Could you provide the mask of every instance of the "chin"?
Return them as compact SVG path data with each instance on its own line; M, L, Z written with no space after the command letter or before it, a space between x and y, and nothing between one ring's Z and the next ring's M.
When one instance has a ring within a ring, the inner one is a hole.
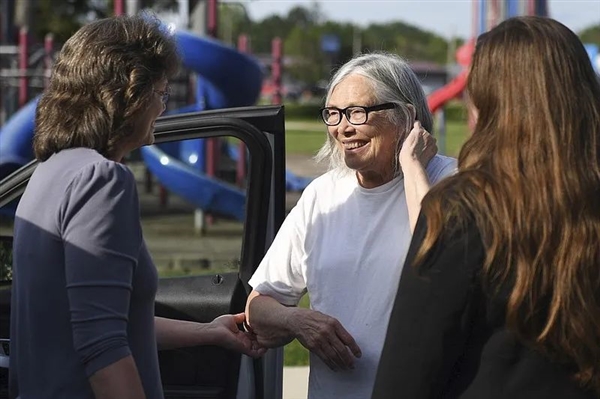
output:
M149 134L144 145L150 145L154 144L155 140L155 137L153 132Z

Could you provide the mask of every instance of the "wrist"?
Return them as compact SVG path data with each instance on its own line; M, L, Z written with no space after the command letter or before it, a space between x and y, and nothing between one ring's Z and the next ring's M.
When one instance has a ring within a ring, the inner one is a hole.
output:
M300 334L299 335L301 324L302 314L306 309L301 308L297 307L288 307L284 321L285 327L289 336L298 339Z
M415 171L423 170L425 168L424 167L419 159L415 157L411 157L407 159L406 159L401 162L401 168L404 174L405 175L409 174Z
M222 333L219 324L212 321L213 322L202 324L200 326L200 330L198 335L202 337L202 341L201 345L207 345L220 346L223 340Z

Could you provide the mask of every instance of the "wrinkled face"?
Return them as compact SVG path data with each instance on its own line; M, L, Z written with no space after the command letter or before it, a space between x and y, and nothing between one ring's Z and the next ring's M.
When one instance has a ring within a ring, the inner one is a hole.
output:
M166 104L163 102L162 95L167 90L168 83L166 79L162 79L154 84L154 90L152 98L149 105L136 121L135 126L136 131L134 137L139 138L136 143L137 147L153 144L154 142L154 125L157 118L163 113L166 108Z
M398 137L398 127L394 126L390 121L388 113L395 110L369 111L367 122L361 125L351 125L344 115L338 126L328 126L328 132L335 141L342 152L347 166L356 171L359 182L363 187L370 188L381 185L391 180L394 174L394 161ZM342 80L333 90L326 106L335 107L342 109L351 106L373 106L379 104L374 95L372 86L368 78L360 75L352 74Z

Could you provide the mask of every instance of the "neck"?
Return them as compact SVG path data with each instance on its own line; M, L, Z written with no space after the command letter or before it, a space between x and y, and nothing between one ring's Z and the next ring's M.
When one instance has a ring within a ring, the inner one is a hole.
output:
M391 171L387 173L363 172L356 171L356 176L358 181L361 186L367 189L370 189L378 187L389 182L399 175L395 174Z

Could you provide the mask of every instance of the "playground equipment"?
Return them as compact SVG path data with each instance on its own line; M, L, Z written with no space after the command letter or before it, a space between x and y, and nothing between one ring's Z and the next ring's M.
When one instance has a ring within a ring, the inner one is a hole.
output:
M219 214L240 220L244 218L245 192L233 184L215 178L216 159L222 152L238 163L237 181L241 182L245 170L246 154L244 146L235 149L225 140L208 139L184 141L175 145L145 147L141 149L141 155L149 170L167 190L184 198L204 212ZM262 69L260 64L251 57L210 37L203 37L184 31L175 31L174 36L181 52L183 65L197 74L196 103L168 112L172 114L178 113L253 105L259 97L262 81ZM19 110L0 130L0 179L6 176L33 159L32 144L35 111L38 99L35 98ZM286 171L287 190L301 191L311 180Z
M548 16L547 0L473 0L473 38L469 40L456 51L456 58L461 70L449 83L430 94L428 98L428 104L437 121L437 131L439 138L440 151L445 152L445 126L444 107L449 101L461 97L466 87L468 72L472 54L474 50L475 38L493 27L505 19L522 15L531 15Z

